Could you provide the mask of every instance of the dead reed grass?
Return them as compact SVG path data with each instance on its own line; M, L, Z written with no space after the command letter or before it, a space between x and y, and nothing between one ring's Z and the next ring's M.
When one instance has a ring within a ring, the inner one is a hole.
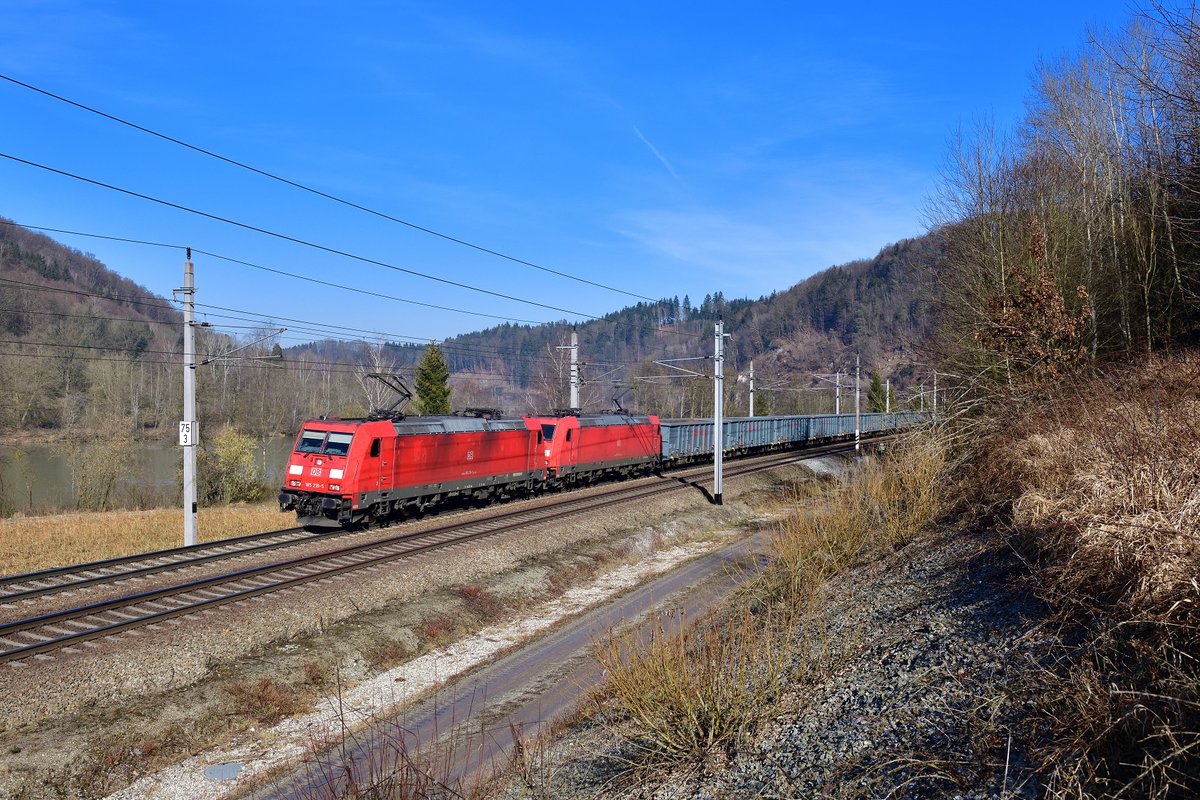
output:
M738 596L741 609L688 630L678 619L672 628L659 623L646 642L627 635L600 648L599 657L607 675L607 693L624 715L619 730L637 752L637 767L655 768L689 761L704 766L711 758L732 755L742 738L774 713L773 698L780 690L785 665L814 680L832 646L814 626L798 625L811 609L823 584L870 552L889 551L908 543L940 514L948 449L939 437L926 435L907 438L885 457L866 461L809 503L797 495L797 506L771 538L770 563ZM811 663L791 664L798 653L809 654Z
M178 546L182 544L182 512L177 509L66 514L31 517L11 517L0 520L0 575L7 575ZM212 541L244 534L287 527L293 524L294 518L284 514L273 504L236 505L199 509L197 526L199 541Z
M609 642L598 654L608 676L608 690L632 725L627 737L639 753L639 760L649 765L703 759L720 750L730 750L742 735L772 713L772 697L778 690L778 681L787 659L784 632L769 620L755 619L747 611L726 621L689 630L679 618L672 627L659 620L646 643L631 636Z
M1041 594L1062 612L1062 639L1071 643L1055 667L1037 675L1040 718L1049 731L1039 751L1053 797L1178 797L1200 795L1200 540L1200 354L1151 360L1137 367L1080 381L1050 402L1005 418L979 458L988 465L975 478L978 496L1008 495L1013 544L1035 565Z
M772 563L755 587L796 610L807 606L822 584L868 553L905 547L943 512L949 447L936 433L907 436L881 458L871 459L845 475L813 502L799 503L778 528L771 539Z

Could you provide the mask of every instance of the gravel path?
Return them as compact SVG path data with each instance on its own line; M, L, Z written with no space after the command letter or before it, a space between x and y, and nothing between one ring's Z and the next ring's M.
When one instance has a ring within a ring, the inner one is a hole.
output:
M550 797L841 798L1007 798L1036 796L1039 786L1023 756L1019 736L1027 682L1018 680L1048 649L1030 627L1046 613L1043 605L1017 589L1022 570L1015 557L979 536L947 532L920 540L872 564L848 572L829 587L820 613L795 634L798 648L775 718L751 744L729 758L663 775L632 774L624 765L631 753L615 740L605 720L588 721L551 748L542 771Z

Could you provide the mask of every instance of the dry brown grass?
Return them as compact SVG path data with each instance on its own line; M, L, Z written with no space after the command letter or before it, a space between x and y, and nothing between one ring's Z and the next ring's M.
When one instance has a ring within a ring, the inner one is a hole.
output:
M935 434L912 435L895 445L886 456L868 461L828 488L824 495L807 504L799 502L772 537L772 566L757 583L757 589L796 609L806 606L820 585L869 552L894 549L907 545L942 513L948 454L946 443Z
M811 503L801 503L811 490L795 497L798 506L773 535L769 566L740 593L735 604L743 608L716 622L706 622L689 631L678 621L673 628L659 624L645 643L629 636L609 642L598 654L608 676L607 691L623 714L621 732L632 744L638 755L636 767L654 767L689 761L705 765L714 755L719 759L735 750L742 737L774 713L773 701L787 660L796 653L806 653L793 678L807 681L820 673L832 646L814 626L800 625L824 583L870 552L885 552L907 544L940 513L947 450L939 437L912 436L883 458L865 462Z
M1055 667L1037 675L1040 721L1049 731L1039 751L1053 797L1177 797L1200 795L1200 400L1200 355L1186 355L1079 381L1052 401L1000 420L979 461L986 466L975 473L976 495L1008 503L1013 545L1036 567L1041 594L1060 611L1064 650Z
M744 613L719 624L702 626L689 632L680 620L668 626L658 622L647 643L631 637L613 640L598 653L607 674L609 693L628 717L632 727L626 734L647 765L705 759L719 751L732 749L741 735L773 713L772 702L786 659L785 637L779 626Z
M223 687L232 704L232 712L263 724L273 724L287 717L292 716L308 709L311 704L311 699L305 691L270 678L263 677L256 680L236 681L230 682Z
M127 511L65 514L34 517L14 517L0 520L0 576L178 546L182 544L182 512L179 508L146 511ZM200 541L210 541L251 533L288 527L294 524L294 516L280 513L274 503L201 508L198 514L198 537Z

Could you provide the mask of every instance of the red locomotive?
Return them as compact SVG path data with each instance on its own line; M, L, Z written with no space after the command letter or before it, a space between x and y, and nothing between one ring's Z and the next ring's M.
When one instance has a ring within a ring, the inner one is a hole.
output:
M610 477L621 477L648 472L659 464L661 453L661 438L657 416L639 417L618 414L529 418L540 425L544 440L544 455L548 481L553 487L579 485Z
M543 434L540 427L524 420L455 416L406 417L398 420L320 419L306 421L299 433L279 498L281 510L295 510L300 524L308 526L349 526L425 509L454 497L484 500L530 492L543 485L546 473L541 448Z

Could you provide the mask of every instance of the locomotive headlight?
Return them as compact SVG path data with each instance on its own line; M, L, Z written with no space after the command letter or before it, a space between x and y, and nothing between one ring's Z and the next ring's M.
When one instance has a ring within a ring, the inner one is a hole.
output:
M340 484L330 484L329 489L332 491L336 492L340 491Z
M290 480L288 484L292 487L298 487L301 485L301 481L297 480Z

